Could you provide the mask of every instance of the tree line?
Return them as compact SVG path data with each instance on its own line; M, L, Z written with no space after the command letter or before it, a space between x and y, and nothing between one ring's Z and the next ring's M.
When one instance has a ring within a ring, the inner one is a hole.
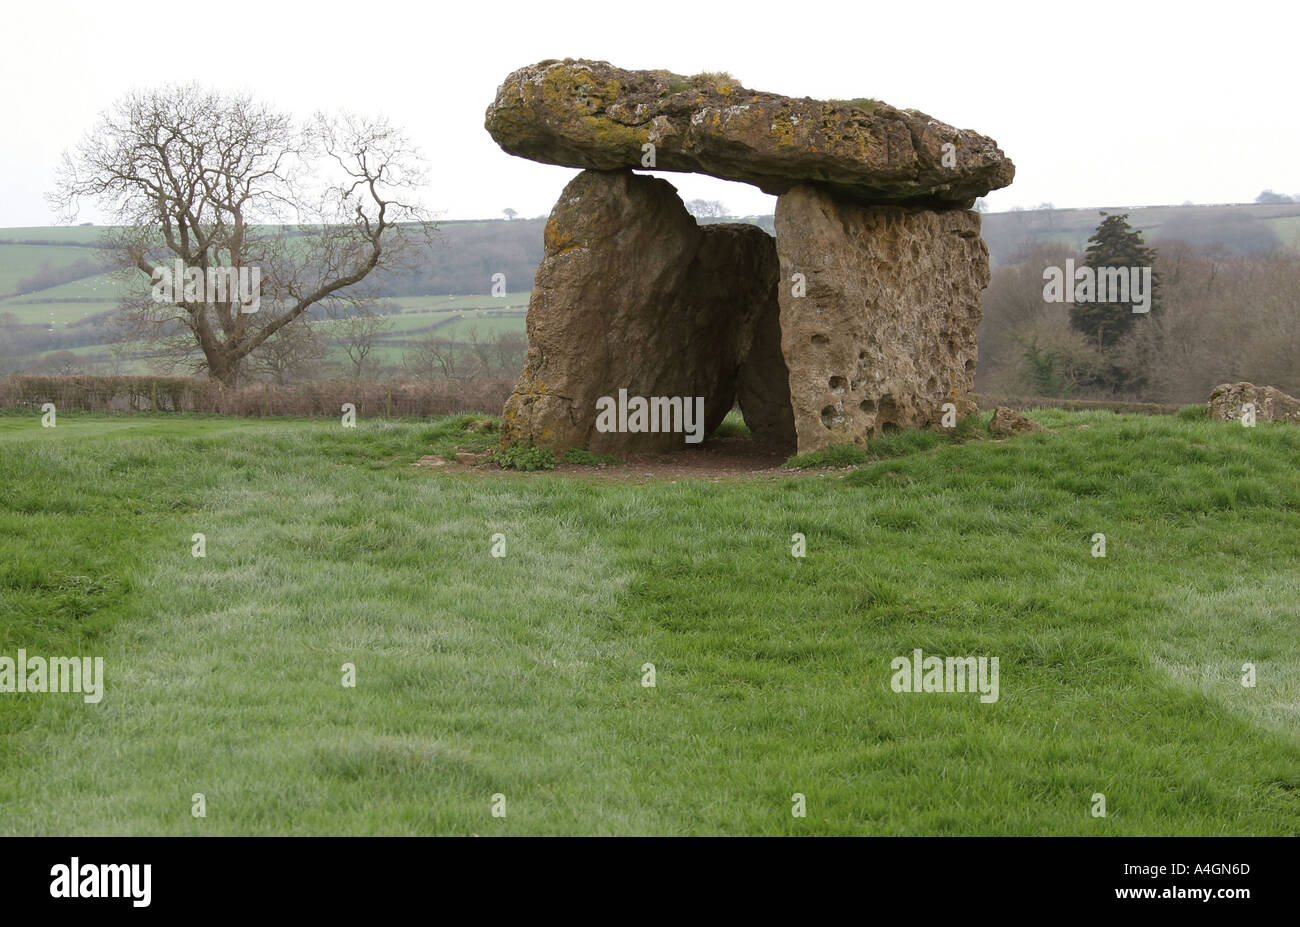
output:
M1162 238L1158 249L1148 247L1122 216L1104 216L1087 251L1080 253L1060 244L1027 243L995 272L984 297L976 389L987 394L1186 403L1204 402L1215 384L1242 381L1274 386L1293 395L1300 392L1300 252L1282 248L1236 251L1223 243ZM1054 303L1044 300L1044 275L1069 260L1094 267L1119 263L1150 264L1157 290L1150 312L1133 314L1131 303Z

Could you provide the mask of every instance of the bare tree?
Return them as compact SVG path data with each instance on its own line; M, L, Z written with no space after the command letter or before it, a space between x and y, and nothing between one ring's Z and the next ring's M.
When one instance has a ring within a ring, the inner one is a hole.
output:
M325 342L311 324L308 316L304 314L280 329L249 357L249 363L254 371L277 385L281 385L313 379L319 376L325 353Z
M1051 230L1054 228L1054 222L1056 211L1053 203L1049 202L1043 202L1038 205L1037 211L1044 213L1046 217L1048 229Z
M458 380L456 345L447 338L430 334L418 340L410 350L403 355L403 364L412 375L420 379L435 379L440 377L448 381Z
M0 376L5 376L18 370L22 365L23 353L19 347L15 336L19 329L20 324L17 316L11 312L0 312Z
M697 219L704 218L726 218L729 214L726 207L721 201L709 201L701 199L694 199L685 203L685 207L690 214Z
M243 360L311 307L325 300L366 305L371 298L355 286L377 269L406 268L434 230L426 215L409 197L423 181L420 158L398 131L382 121L318 115L304 125L244 95L227 96L192 84L133 93L122 99L64 160L51 201L71 222L82 199L94 199L119 225L102 239L106 257L143 286L122 308L118 337L148 341L159 353L184 359L229 387L237 384ZM186 277L173 288L164 286L174 269ZM261 288L250 294L248 285L259 275Z
M470 326L465 333L469 354L476 366L476 375L482 377L491 377L493 373L493 361L494 355L491 342L480 341L477 326Z
M506 208L502 210L508 222L516 218L518 214L513 208Z
M367 358L385 333L392 328L392 320L367 310L339 317L332 323L331 328L335 342L342 347L352 365L351 373L354 379L360 379Z
M518 376L524 365L527 349L527 343L526 336L520 332L503 332L498 335L493 345L493 349L498 375L509 377Z
M59 376L68 376L84 373L87 368L83 358L70 351L60 350L46 355L30 364L28 368L31 372L49 374Z

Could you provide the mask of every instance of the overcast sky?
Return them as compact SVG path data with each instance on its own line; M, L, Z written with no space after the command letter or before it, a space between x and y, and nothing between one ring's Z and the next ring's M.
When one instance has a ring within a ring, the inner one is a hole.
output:
M993 211L1050 202L1059 207L1252 201L1263 188L1300 195L1300 122L1294 97L1300 18L1295 2L1027 3L917 1L880 6L870 0L721 3L463 2L233 2L127 7L116 3L37 0L5 7L6 39L0 59L0 227L47 225L56 220L41 196L52 186L56 161L116 98L130 89L195 79L223 89L246 90L297 115L336 108L386 116L409 132L431 163L425 205L447 218L499 217L507 206L526 216L545 215L574 170L531 163L502 153L483 129L483 114L504 76L519 66L550 58L595 57L625 68L666 68L679 73L728 70L748 88L815 98L874 97L993 137L1018 166L1014 185L989 197ZM771 213L775 200L750 187L690 174L666 174L685 198L721 199L733 214Z

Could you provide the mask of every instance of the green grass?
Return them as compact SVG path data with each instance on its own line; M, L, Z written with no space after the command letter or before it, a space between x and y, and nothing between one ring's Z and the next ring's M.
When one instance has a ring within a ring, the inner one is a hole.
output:
M115 305L120 298L130 292L138 292L138 288L133 289L113 273L107 272L83 278L30 293L12 296L0 302L0 311L10 311L11 306L28 304L30 299L56 300L91 299L101 301L97 311L102 311ZM74 249L79 252L86 249ZM92 257L95 252L88 252Z
M726 415L711 437L725 437L752 438L752 433L738 409L732 409Z
M434 332L437 336L460 341L467 340L471 333L475 333L480 341L489 340L504 332L517 332L522 334L526 331L525 318L523 314L505 317L477 317L471 314L469 317L455 321L440 327Z
M1289 216L1268 219L1264 220L1274 229L1283 247L1295 249L1300 247L1300 216Z
M72 226L10 227L0 228L0 244L28 241L44 241L71 244L94 244L99 242L107 227L101 226Z
M117 304L113 302L39 302L8 301L0 303L0 315L13 314L20 324L48 324L60 329L82 319L112 310Z
M420 296L421 297L397 297L386 300L400 304L405 310L420 309L446 310L451 309L498 309L526 307L529 301L530 292L510 292L501 298L485 294ZM436 314L431 317L436 320L442 316Z
M847 444L833 445L821 450L793 456L785 464L790 467L804 469L853 467L872 461L918 453L948 443L983 439L986 435L988 422L992 414L964 416L951 430L932 430L912 429L895 431L872 438L865 448Z
M740 87L740 83L729 71L707 71L694 74L690 79L693 84L707 84L714 85L716 89Z
M98 253L93 249L52 245L25 245L0 243L0 294L11 294L17 292L18 282L35 274L44 266L58 268L72 265L82 258L92 264L97 263Z
M588 466L596 466L601 464L610 465L618 465L623 462L615 455L603 454L597 454L582 448L573 447L565 451L564 460L569 463Z
M1201 419L1044 411L1033 416L1053 430L1010 439L893 446L899 453L845 474L623 483L553 473L443 472L410 466L419 456L491 444L496 436L464 432L468 419L358 423L62 414L51 431L31 413L0 415L0 651L104 656L107 694L98 706L71 695L0 695L0 834L448 833L1081 834L1295 834L1300 826L1300 589L1294 553L1300 549L1300 428L1263 424L1253 429ZM889 661L917 647L929 654L999 656L1001 700L891 692ZM1090 795L1105 792L1109 817L1090 817ZM192 793L207 795L208 818L190 817ZM207 558L190 557L192 533L207 534ZM1242 662L1256 664L1258 687L1240 686ZM792 793L807 795L807 818L790 816ZM342 663L356 664L357 688L340 685ZM507 818L490 815L492 794L507 795ZM807 557L790 556L792 534L807 535ZM1090 556L1094 533L1107 535L1107 558ZM642 688L642 664L655 664L657 687ZM504 536L506 557L491 556L494 534Z
M836 444L820 450L792 456L786 463L787 466L800 469L839 468L854 466L864 463L869 459L865 449L854 445L846 444Z
M554 452L548 448L530 445L517 444L513 445L499 452L496 457L497 461L502 469L513 469L523 471L548 470L554 469L556 465L556 460Z
M874 98L863 98L844 99L837 99L829 101L834 104L850 106L860 109L869 114L874 112L880 105L880 101Z

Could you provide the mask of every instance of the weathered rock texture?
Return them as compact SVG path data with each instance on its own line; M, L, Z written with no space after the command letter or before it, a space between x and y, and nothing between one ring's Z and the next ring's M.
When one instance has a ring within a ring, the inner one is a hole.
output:
M979 214L963 210L909 210L895 206L864 206L839 202L822 190L803 185L779 197L776 210L777 248L781 263L780 324L800 453L835 444L864 444L871 436L905 427L923 426L941 417L943 403L952 402L959 413L968 411L977 353L976 332L981 316L980 292L989 280L987 250L979 235ZM807 294L796 296L797 274L803 274Z
M601 62L566 59L522 68L506 78L486 116L487 129L504 150L534 160L586 169L566 187L545 228L545 252L529 307L527 366L505 409L501 444L531 442L561 451L576 446L614 454L682 448L681 433L603 433L596 430L597 400L625 389L629 397L705 397L705 431L714 429L736 400L756 439L809 451L940 420L949 401L959 415L970 412L981 298L990 271L973 198L1010 183L1015 169L991 139L874 100L820 101L749 91L725 75L678 76L666 71L626 71ZM628 170L651 167L745 181L777 195L776 242L754 226L695 224L669 184Z
M1215 387L1207 404L1208 414L1213 421L1242 421L1244 404L1254 403L1256 421L1270 421L1300 424L1300 400L1290 396L1273 387L1257 387L1245 381L1234 384L1222 384Z
M1005 406L997 406L989 426L990 434L996 437L1007 437L1037 431L1045 430L1042 426L1031 420L1022 414Z
M683 448L682 433L603 433L596 430L597 400L626 388L630 397L705 397L705 434L714 430L737 399L756 439L793 446L793 428L785 367L779 349L776 294L778 266L773 239L756 226L733 224L699 226L687 212L670 183L625 171L584 171L566 186L545 227L545 255L538 271L527 317L529 345L525 370L503 413L502 444L533 443L559 450L580 446L596 452L652 452Z
M915 110L900 110L875 100L824 101L751 91L725 75L680 76L667 71L625 70L600 61L565 59L524 67L507 76L486 116L486 128L506 152L545 163L605 170L625 167L694 172L752 184L778 195L798 184L816 182L838 197L873 203L970 207L975 198L1012 182L1014 166L988 137L952 127ZM654 144L655 163L645 162L645 144Z

